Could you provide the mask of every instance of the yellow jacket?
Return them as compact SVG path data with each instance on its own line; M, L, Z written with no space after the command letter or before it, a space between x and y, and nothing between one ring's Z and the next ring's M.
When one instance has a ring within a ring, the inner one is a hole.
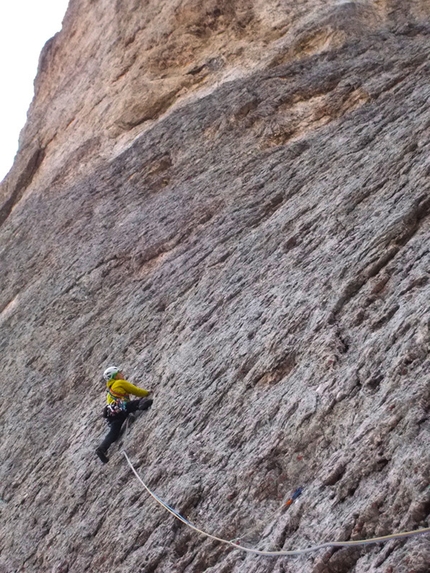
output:
M125 380L117 379L112 379L107 382L107 405L108 405L114 402L118 399L129 401L130 399L129 393L130 394L140 397L144 397L149 395L149 391L138 387L129 382Z

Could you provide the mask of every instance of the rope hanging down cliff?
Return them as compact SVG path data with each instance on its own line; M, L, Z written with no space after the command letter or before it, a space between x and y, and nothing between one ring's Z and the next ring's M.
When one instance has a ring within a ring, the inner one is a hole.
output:
M270 556L288 556L299 555L313 552L322 549L332 547L343 547L360 546L384 542L395 539L401 539L430 533L430 527L414 531L397 533L381 537L364 540L336 542L329 542L299 550L281 551L268 551L260 550L244 547L236 543L218 537L201 530L192 524L181 515L162 500L153 492L149 488L144 482L135 469L126 452L122 450L124 456L135 476L152 498L177 519L196 532L209 538L230 546L236 549L257 555Z

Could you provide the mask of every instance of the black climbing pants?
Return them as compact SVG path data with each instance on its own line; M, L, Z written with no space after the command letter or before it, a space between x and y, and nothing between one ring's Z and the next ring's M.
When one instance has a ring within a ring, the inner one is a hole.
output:
M119 438L121 431L122 426L129 414L134 412L138 410L139 406L140 400L134 400L127 402L125 411L119 413L112 417L108 417L109 431L100 446L103 451L107 452L112 443L113 443Z

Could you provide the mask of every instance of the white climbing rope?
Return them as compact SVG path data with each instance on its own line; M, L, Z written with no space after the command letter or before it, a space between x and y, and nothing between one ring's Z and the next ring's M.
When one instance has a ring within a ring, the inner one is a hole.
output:
M328 542L314 546L299 550L275 551L267 551L244 547L236 543L215 536L200 529L193 525L181 515L161 499L153 492L149 488L144 482L135 469L126 452L122 450L124 456L135 476L152 498L177 519L196 532L209 538L215 540L239 550L258 555L269 556L286 556L299 555L313 552L322 549L332 547L343 547L360 546L384 542L395 539L401 539L430 533L430 527L418 530L406 532L402 532L380 537L364 540L336 542Z

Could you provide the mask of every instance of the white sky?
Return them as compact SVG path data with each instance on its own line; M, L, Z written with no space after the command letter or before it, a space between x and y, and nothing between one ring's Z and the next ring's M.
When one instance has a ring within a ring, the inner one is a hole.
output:
M0 0L0 182L11 168L17 150L19 133L26 121L26 114L33 96L33 81L36 74L39 56L45 42L61 29L61 23L67 8L68 0Z

